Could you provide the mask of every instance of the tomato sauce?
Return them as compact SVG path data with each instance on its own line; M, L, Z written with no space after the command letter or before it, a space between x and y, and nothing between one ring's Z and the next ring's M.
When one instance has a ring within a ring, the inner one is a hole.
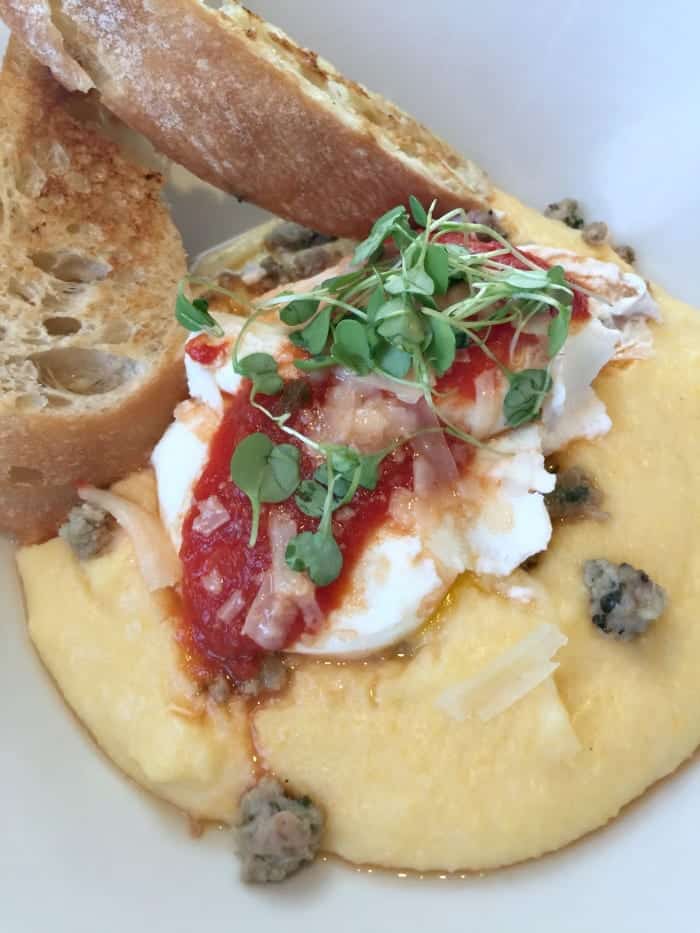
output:
M473 345L466 349L458 351L455 361L447 373L438 379L435 386L436 391L445 393L457 391L459 395L472 401L476 400L476 381L479 375L496 367L497 363L478 346ZM490 351L500 363L512 369L511 346L515 331L509 323L494 326L480 335ZM518 347L521 352L528 345L534 346L538 344L538 338L532 335L521 334L518 340Z
M252 515L249 499L230 479L230 461L237 444L252 432L263 431L276 443L292 443L300 449L302 478L310 478L317 464L304 445L288 435L249 403L249 383L245 379L242 388L230 401L210 448L210 459L194 489L194 504L184 522L180 556L183 566L184 647L199 675L207 678L223 671L236 683L256 676L265 650L242 633L245 617L272 562L267 523L273 510L294 520L298 532L316 530L319 522L301 512L292 498L280 504L261 506L259 533L254 547L248 546ZM413 455L408 444L383 461L377 487L372 491L359 489L341 520L335 514L332 531L344 557L343 572L333 584L316 589L316 599L324 616L340 604L354 566L371 534L386 520L393 489L413 487ZM437 382L437 391L459 391L463 396L475 398L475 381L479 374L497 365L480 348L472 346L459 352L452 369ZM231 517L226 523L206 536L192 526L199 513L198 503L216 495ZM482 334L492 354L505 365L511 363L512 326L501 323ZM205 334L187 343L187 355L206 366L216 363L227 349L225 344L211 343ZM319 409L334 380L332 373L308 382L308 392L302 406ZM219 613L234 592L240 593L241 606L230 621ZM456 461L464 466L472 450L448 437ZM587 317L587 298L575 291L573 317ZM304 632L301 612L288 633L287 646ZM469 249L483 251L496 248L498 244L469 237ZM288 425L304 433L301 407L289 418ZM440 242L465 244L464 235L451 232L440 237ZM520 260L507 254L499 260L518 269L524 267ZM274 412L280 400L261 397L261 401ZM519 347L538 340L531 335L520 335ZM528 257L544 268L547 264L534 257Z
M293 519L299 531L316 531L319 522L298 510L293 498L279 504L261 506L259 534L255 546L248 548L252 514L249 499L230 479L230 462L234 449L243 438L256 431L263 431L276 443L293 443L301 450L301 477L310 477L316 465L305 447L280 429L263 414L249 404L249 384L246 380L242 388L231 401L211 446L209 462L194 489L195 504L216 494L231 517L230 521L207 536L199 534L192 528L199 511L196 504L185 518L180 556L183 566L183 601L185 628L183 639L186 650L201 662L201 675L224 672L236 682L254 677L265 651L241 632L249 608L271 563L268 522L272 509ZM392 492L397 488L412 488L413 474L410 447L405 447L382 462L378 486L372 491L358 489L343 522L334 517L333 532L344 558L343 572L334 583L316 590L317 603L325 616L341 602L352 569L372 532L385 521ZM307 403L310 407L321 406L334 377L327 376L322 380L310 383L311 393ZM241 608L230 622L225 622L216 614L235 590L242 596ZM292 644L304 630L300 613L289 633L287 644ZM215 570L222 581L220 593L213 593L206 582ZM298 411L289 420L288 425L301 429ZM260 397L262 403L272 410L276 399Z
M206 334L200 334L188 342L185 351L190 358L203 365L211 365L218 362L228 350L227 345L223 343L216 344L211 342Z

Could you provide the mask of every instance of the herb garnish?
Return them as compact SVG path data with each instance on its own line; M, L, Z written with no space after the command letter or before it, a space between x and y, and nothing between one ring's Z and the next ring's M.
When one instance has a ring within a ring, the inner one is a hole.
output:
M291 328L290 340L308 355L293 364L304 373L338 365L360 376L379 375L399 385L416 388L442 424L440 430L471 444L480 442L445 420L436 404L435 381L450 369L460 348L474 344L496 364L509 383L503 406L504 421L511 428L536 420L552 384L549 365L567 340L573 307L573 290L560 266L541 268L489 226L466 221L458 209L434 219L434 202L428 210L412 195L408 207L395 206L376 221L368 237L356 247L350 272L328 279L307 294L281 293L260 306L244 325L233 348L234 371L252 380L250 403L268 417L277 427L309 449L320 464L311 478L301 480L299 449L291 444L276 445L263 433L251 434L238 444L231 462L231 478L250 499L253 515L250 543L256 542L261 502L281 502L293 496L300 511L319 522L316 532L304 531L289 541L285 558L291 570L306 572L317 586L329 585L341 573L343 558L332 531L332 513L351 501L360 486L372 490L378 482L380 463L398 444L368 457L347 446L318 443L287 424L294 413L275 359L264 352L238 357L245 334L261 314L278 307L280 320ZM513 372L488 349L489 332L494 325L509 324L514 330L513 347L535 317L547 315L547 367ZM185 328L212 332L217 326L201 298L191 302L179 291L176 315ZM273 411L262 405L256 396L278 396ZM451 304L445 296L454 283L461 283L460 294ZM491 244L471 250L468 238L478 236ZM445 234L461 234L464 245L453 236L444 241ZM515 256L522 269L503 260Z
M237 446L233 454L230 467L232 480L249 498L252 510L252 520L249 547L255 546L257 538L261 503L278 503L284 501L294 494L300 482L299 460L300 456L298 448L290 444L276 444L263 432L256 432L245 437Z
M201 297L190 301L185 294L181 283L176 299L175 315L178 322L186 329L193 332L204 331L213 336L223 337L223 330L208 311L209 303Z

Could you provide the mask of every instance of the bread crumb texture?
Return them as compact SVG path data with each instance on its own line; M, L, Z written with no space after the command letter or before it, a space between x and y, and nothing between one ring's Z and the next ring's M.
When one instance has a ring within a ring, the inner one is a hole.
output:
M28 61L23 68L19 53L8 60L2 77L0 125L0 340L0 410L21 412L47 409L94 408L106 404L100 397L110 392L109 404L149 370L149 357L169 347L178 333L171 314L162 314L162 297L174 288L181 269L172 260L179 244L160 199L161 177L124 160L116 146L70 116L70 98L53 82L46 71ZM35 94L37 70L45 93Z
M162 176L126 158L103 131L107 118L92 98L68 93L12 38L0 77L0 530L14 532L25 542L54 532L75 497L75 483L83 481L104 485L142 465L168 422L184 389L181 360L183 336L173 314L177 283L187 268L182 244L161 197Z
M441 207L487 208L492 188L482 170L389 101L341 75L331 64L236 3L224 3L218 11L197 0L152 0L137 5L119 0L55 0L50 7L42 1L31 16L22 0L0 0L0 9L39 57L69 89L78 86L72 70L78 67L99 92L106 107L153 142L157 149L205 180L241 198L324 233L352 237L364 235L372 219L413 194L425 202L438 198Z

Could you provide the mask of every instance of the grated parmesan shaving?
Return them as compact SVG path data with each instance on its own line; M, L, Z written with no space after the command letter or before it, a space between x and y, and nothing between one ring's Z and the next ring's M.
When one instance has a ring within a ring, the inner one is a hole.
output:
M477 674L446 689L436 700L436 705L454 719L462 721L476 714L485 723L507 709L548 678L559 665L551 658L568 640L555 625L544 623L511 648L506 650L493 662Z

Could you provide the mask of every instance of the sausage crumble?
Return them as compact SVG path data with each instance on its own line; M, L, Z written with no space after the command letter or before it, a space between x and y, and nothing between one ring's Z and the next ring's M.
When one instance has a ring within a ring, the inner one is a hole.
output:
M507 233L501 226L495 212L491 209L486 210L482 209L474 209L467 212L465 218L468 223L478 224L486 226L493 230L502 236L507 238ZM489 235L484 233L478 233L476 239L487 241L491 239Z
M586 560L583 572L584 583L588 590L592 623L603 632L623 640L630 640L645 632L649 625L663 614L667 604L667 598L663 589L652 581L644 571L636 569L627 563L615 564L603 559Z
M111 539L113 528L113 523L109 515L103 510L88 503L84 503L71 509L64 524L59 528L58 534L71 548L79 560L83 561L95 556L103 551Z
M599 246L609 241L609 229L607 224L601 221L586 223L582 206L578 200L571 198L564 198L558 201L550 203L543 212L546 217L560 221L572 228L581 230L584 242L592 246ZM617 244L610 242L611 248L626 262L631 265L635 264L636 256L634 249L626 244Z
M234 831L237 851L241 861L241 876L243 881L254 883L280 882L312 862L319 848L324 822L322 813L308 797L296 798L287 795L279 781L272 778L264 778L241 798L239 819Z
M562 222L573 229L581 229L584 224L583 214L580 206L578 200L571 198L564 198L559 201L550 203L546 208L544 212L545 216Z

